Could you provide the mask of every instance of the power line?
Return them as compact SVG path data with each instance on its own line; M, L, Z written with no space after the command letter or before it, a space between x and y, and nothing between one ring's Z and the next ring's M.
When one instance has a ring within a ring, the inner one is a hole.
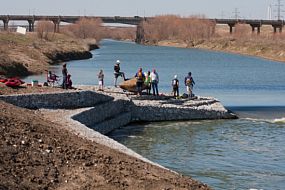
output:
M239 15L240 13L238 10L238 8L235 8L234 13L233 11L234 17L237 21L240 17Z
M268 7L267 14L267 18L268 20L272 20L272 6L271 3Z
M281 18L284 17L280 14L285 11L283 9L282 11L283 3L282 5L282 0L277 0L277 4L274 6L278 8L277 9L275 12L277 11L277 20L281 20Z
M224 19L225 15L225 12L223 10L220 15L221 19Z

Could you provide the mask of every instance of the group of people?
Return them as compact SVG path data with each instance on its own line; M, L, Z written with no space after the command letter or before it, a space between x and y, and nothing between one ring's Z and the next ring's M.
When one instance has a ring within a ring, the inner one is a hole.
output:
M73 88L72 85L71 75L68 73L67 68L65 62L62 66L62 76L63 78L61 86L64 89L69 89ZM53 71L47 71L47 80L44 85L49 85L54 86L55 82L57 84L59 84L60 78L59 80L59 76L58 76L54 73L51 72Z
M159 77L155 69L154 68L152 72L148 71L147 73L143 73L142 68L140 68L136 74L135 77L137 79L136 83L138 94L141 95L142 93L143 88L144 84L146 86L147 94L150 94L152 88L153 90L153 95L158 95L158 89ZM118 77L122 77L124 81L127 80L124 73L120 71L120 60L117 60L114 66L114 86L117 87L117 85ZM104 74L102 68L97 75L99 84L99 90L103 90L104 86Z
M142 94L143 89L146 89L146 93L149 95L151 94L151 90L152 88L152 93L154 96L158 96L159 94L158 90L159 76L155 68L151 71L153 72L147 71L145 74L142 69L143 68L139 68L137 73L136 73L134 77L136 78L136 86L138 95ZM192 74L190 71L186 77L185 76L184 83L186 87L187 93L187 94L189 98L193 97L193 87L195 84L195 82L192 76ZM125 80L126 80L124 72L121 72L120 67L120 60L117 60L114 66L114 86L117 87L117 83L118 77L122 77L124 81ZM177 75L175 75L172 81L173 95L175 97L179 97L179 81ZM101 69L97 76L98 76L99 86L99 90L103 90L104 84L104 74L102 69Z
M135 77L137 80L136 84L137 88L138 95L140 95L142 94L143 86L144 84L146 87L147 93L149 96L152 88L153 94L154 96L159 95L158 90L159 76L155 69L154 68L152 72L148 71L147 73L143 73L142 68L139 68L138 72L136 73Z
M139 68L138 72L136 73L134 77L136 78L136 86L138 95L142 95L143 88L144 89L146 89L146 92L149 96L151 94L151 90L152 88L152 93L154 96L158 96L159 94L158 90L159 76L155 68L151 71L153 72L147 71L145 74L142 69L143 68ZM73 88L72 87L72 83L71 76L68 72L67 69L66 64L63 64L62 69L63 80L62 83L62 88L67 89ZM184 80L184 84L186 87L187 94L189 98L193 97L193 87L195 84L195 82L192 76L192 72L189 72L187 76L186 76ZM121 61L117 60L114 66L114 86L117 87L117 83L118 77L122 77L125 81L126 80L124 72L120 72L120 62ZM171 82L172 86L172 92L174 97L179 97L179 81L177 75L174 75L174 77ZM99 84L99 90L104 90L104 74L102 68L97 75ZM52 78L52 74L53 73L49 72L50 78Z
M192 98L194 96L193 91L193 87L195 84L195 82L192 76L192 74L190 71L187 76L186 76L184 80L184 84L186 87L187 94L189 98ZM172 81L173 95L175 97L179 97L179 81L177 77L177 75L175 75Z
M62 73L63 77L62 86L63 89L71 89L72 87L72 83L71 76L68 72L67 69L66 64L63 64L62 69Z

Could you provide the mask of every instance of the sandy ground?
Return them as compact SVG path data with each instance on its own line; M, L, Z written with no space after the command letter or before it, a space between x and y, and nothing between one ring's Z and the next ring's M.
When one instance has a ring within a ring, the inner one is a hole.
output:
M64 127L54 123L44 118L39 112L16 107L0 101L0 173L0 189L133 189L197 189L202 190L211 188L190 178L177 174L126 155L117 151L81 138L65 130ZM55 88L30 88L11 89L1 87L1 94L22 93L49 91L55 90Z

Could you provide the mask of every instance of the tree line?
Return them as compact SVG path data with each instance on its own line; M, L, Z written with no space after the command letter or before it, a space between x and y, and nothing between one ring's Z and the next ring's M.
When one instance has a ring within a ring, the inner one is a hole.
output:
M183 17L178 16L174 15L168 15L164 16L158 16L153 19L143 22L144 38L145 42L155 44L160 41L165 40L177 40L185 42L190 45L195 41L203 39L209 39L214 35L215 31L215 23L208 20L201 16Z
M61 26L60 31L60 33L76 38L83 39L94 38L98 41L99 41L104 38L111 38L119 40L124 40L128 39L131 40L135 39L136 28L130 27L132 28L114 28L104 27L101 19L93 19L83 18L73 24L69 24ZM54 25L51 21L41 20L43 21L38 21L36 26L36 30L38 37L42 39L49 40L53 38L54 32Z

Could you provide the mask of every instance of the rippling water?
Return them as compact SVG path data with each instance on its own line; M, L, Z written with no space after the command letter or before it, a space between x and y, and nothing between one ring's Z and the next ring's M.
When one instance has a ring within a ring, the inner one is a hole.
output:
M112 85L113 79L113 64L118 58L122 62L121 67L128 77L132 77L140 66L146 71L156 68L160 76L159 88L161 92L171 92L170 80L177 73L181 82L185 75L191 70L196 83L194 90L196 94L216 97L230 109L239 114L242 119L234 120L171 122L151 123L142 125L134 124L112 132L110 136L151 160L174 170L193 177L219 190L230 189L250 189L281 190L285 188L285 100L285 64L253 57L191 49L187 49L163 47L152 47L137 45L133 43L104 40L101 45L101 49L93 51L93 59L68 62L67 66L75 84L81 84L92 85L97 84L97 74L100 69L104 69L106 85ZM34 79L44 81L46 76L32 76L25 79L27 81ZM51 68L60 75L60 67ZM182 85L180 92L186 91Z
M285 149L283 145L285 142L285 117L282 121L251 119L246 119L219 121L200 121L152 123L144 125L133 124L124 128L115 131L110 134L111 137L149 159L169 168L187 175L206 183L218 190L233 189L261 189L280 190L285 188Z

